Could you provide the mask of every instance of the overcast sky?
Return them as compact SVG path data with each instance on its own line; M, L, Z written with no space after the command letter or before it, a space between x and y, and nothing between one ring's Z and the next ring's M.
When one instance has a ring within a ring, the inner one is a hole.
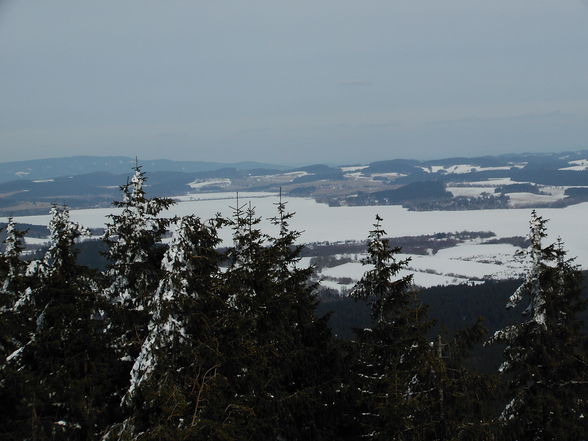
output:
M126 155L149 159L159 158L229 162L251 160L289 164L324 162L353 163L396 158L427 158L529 151L558 151L588 148L588 2L578 0L103 0L0 0L0 161L75 155Z

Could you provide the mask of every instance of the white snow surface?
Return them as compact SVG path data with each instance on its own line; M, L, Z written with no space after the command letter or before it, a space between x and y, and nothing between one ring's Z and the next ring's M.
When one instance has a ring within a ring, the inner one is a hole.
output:
M294 171L290 172L268 175L258 175L250 176L250 178L254 179L258 182L262 182L285 183L292 182L296 179L302 177L315 174L304 171Z
M227 178L222 178L218 179L197 180L192 182L187 185L196 190L206 188L204 187L214 186L227 187L231 185L231 180Z
M528 182L514 181L510 178L491 178L483 181L471 181L463 183L462 182L448 183L447 190L452 193L454 197L458 197L462 196L469 197L477 197L484 193L494 194L495 190L498 186L516 184L522 184Z
M466 186L478 186L495 187L499 186L516 184L531 183L527 181L514 181L509 177L507 178L490 178L486 180L480 181L468 181L467 184L463 184Z
M409 269L399 271L396 278L401 278L412 274L414 284L418 286L425 287L444 285L467 283L471 280L467 277L465 277L454 274L449 275L437 274L430 272L421 271L417 268L413 268L412 262L409 262ZM359 262L350 262L337 266L323 269L321 275L333 278L339 278L348 277L357 282L363 276L364 272L373 268L371 265L364 265ZM321 285L336 289L340 289L336 282L330 281L322 281ZM407 255L398 255L399 258L407 257ZM342 285L348 289L349 286ZM418 256L410 256L414 258Z
M475 172L491 171L502 170L509 170L514 167L521 168L517 165L515 165L492 167L485 167L467 164L458 164L450 166L437 166L435 165L427 167L419 166L424 172L429 173L459 174L465 174Z
M364 265L359 262L349 262L337 266L323 269L322 274L329 277L338 278L348 277L356 281L360 279L365 271L373 268L369 265Z
M395 179L397 178L406 176L406 174L398 173L394 172L391 172L387 173L374 173L370 175L373 177L383 177L391 179Z
M37 238L25 236L24 240L26 245L41 245L46 244L49 240L49 238Z
M291 228L303 231L300 241L304 243L315 242L353 240L365 240L377 213L384 219L383 226L389 236L412 236L445 232L470 231L492 231L499 237L526 236L531 210L519 208L490 210L452 211L410 211L400 206L354 206L330 207L308 198L293 198L287 198L287 210L297 212L291 222ZM577 256L577 260L584 268L588 268L588 235L584 234L585 220L588 216L588 202L561 208L540 209L537 213L550 220L547 225L549 237L545 240L554 242L557 236L561 236L571 256ZM231 206L235 206L235 198L227 199L228 193L218 193L218 199L195 200L185 200L173 206L162 215L168 216L194 214L204 219L212 217L218 212L226 216L231 216ZM266 219L276 215L277 196L271 197L262 193L263 197L252 198L250 194L240 194L240 204L251 202L255 206L257 215L265 219L261 227L272 234L275 230ZM96 228L103 227L108 214L121 211L113 208L71 210L71 219L87 227ZM48 225L49 215L15 217L15 221L37 225ZM224 229L220 235L226 246L232 243L230 229ZM215 197L212 192L205 197ZM3 223L8 218L0 218Z
M509 200L509 204L514 208L519 208L535 206L538 204L549 203L555 202L564 198L563 191L560 193L555 191L551 194L539 194L523 192L511 193L508 194Z
M577 160L569 161L568 164L572 164L568 167L561 168L558 170L575 171L583 171L588 170L588 160L586 159L580 159L582 160Z
M342 284L337 281L331 280L323 279L320 281L320 285L324 287L329 288L336 290L340 292L343 290L350 290L354 287L354 283L350 284Z
M232 192L213 192L209 193L190 193L183 195L173 197L173 199L180 202L193 201L203 201L207 200L222 201L224 200L229 201L235 201L235 197L236 193ZM239 197L248 200L270 197L276 197L276 193L268 192L239 192Z
M566 198L565 191L571 186L552 186L538 185L539 189L543 194L528 193L524 192L507 194L510 200L509 205L514 208L521 208L533 206L540 204L553 203ZM464 183L449 183L447 189L455 197L465 196L468 197L477 197L485 193L495 194L496 188L501 185L523 184L527 182L512 181L510 178L504 179L492 179L485 181L480 181ZM582 186L573 186L576 187L584 187Z
M345 173L344 176L345 178L363 181L374 182L373 177L369 175L364 175L361 171L357 171L355 172Z
M340 167L341 171L346 172L353 172L365 169L369 167L368 165L363 165L361 166L348 166Z
M293 172L289 172L283 173L277 176L285 176L290 177L293 179L292 180L297 178L300 177L311 175L314 175L314 173L310 173L306 171L291 171Z
M469 197L477 197L483 194L483 193L487 193L494 194L494 187L482 186L473 186L469 187L463 186L448 186L447 191L451 192L454 197L458 197L462 196Z

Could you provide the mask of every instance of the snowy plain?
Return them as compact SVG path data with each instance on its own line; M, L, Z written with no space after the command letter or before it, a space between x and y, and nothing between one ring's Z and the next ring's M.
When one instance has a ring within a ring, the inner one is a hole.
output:
M332 207L317 202L310 198L289 197L284 199L288 210L296 213L291 222L292 228L303 232L299 242L339 242L347 240L365 240L377 214L384 219L383 226L390 237L414 236L465 231L486 231L495 233L496 238L526 236L531 212L530 208L462 211L410 211L400 206L374 206ZM422 286L457 283L488 278L503 278L515 275L522 267L512 260L517 247L506 244L487 244L473 242L440 251L431 256L411 255L410 272L415 272L415 282ZM561 236L570 255L584 268L588 268L588 235L584 231L585 221L588 216L588 202L562 208L539 209L537 213L549 220L547 241L555 241L557 236ZM234 194L222 193L194 193L175 198L179 201L162 215L168 216L194 214L204 219L213 217L217 212L229 217L237 203ZM239 205L245 208L254 206L256 215L262 218L262 228L269 233L277 232L268 219L276 215L277 194L269 193L239 193ZM71 219L87 227L96 228L103 227L109 215L118 210L112 208L71 210ZM324 270L322 275L330 278L347 277L357 280L364 270L359 261L349 263ZM17 222L39 225L48 225L49 215L16 217ZM231 242L231 229L224 229L220 235L226 245ZM4 223L7 218L0 218Z

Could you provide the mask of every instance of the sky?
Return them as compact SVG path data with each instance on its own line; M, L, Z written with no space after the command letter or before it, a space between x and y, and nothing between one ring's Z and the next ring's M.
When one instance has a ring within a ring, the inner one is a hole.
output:
M0 162L77 155L125 155L143 158L232 162L259 161L283 164L327 163L350 164L397 158L423 159L521 152L565 151L588 148L588 0L101 0L97 2L74 0L0 0Z

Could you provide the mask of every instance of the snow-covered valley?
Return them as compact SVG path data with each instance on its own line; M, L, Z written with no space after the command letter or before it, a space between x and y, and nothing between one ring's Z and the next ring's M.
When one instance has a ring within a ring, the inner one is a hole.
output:
M287 209L296 213L291 223L292 228L302 231L301 243L334 243L365 240L377 213L384 218L383 226L390 237L431 235L439 233L452 233L466 231L479 231L495 233L491 240L480 238L461 242L450 248L444 248L428 255L408 254L401 256L411 258L407 272L414 274L414 282L422 287L460 283L478 283L483 280L513 277L520 273L524 266L513 258L518 247L508 243L494 243L499 239L526 236L531 209L509 209L458 211L410 211L400 206L375 206L331 207L309 198L289 197L287 201ZM549 241L554 241L560 235L571 255L576 257L579 264L584 268L588 268L588 237L583 230L584 220L588 215L588 202L563 208L540 209L539 214L550 220L548 224ZM234 193L222 193L190 194L176 198L178 202L163 215L169 216L195 214L203 218L213 217L217 212L229 217L237 203ZM359 278L365 269L360 262L361 254L349 254L344 264L321 269L319 275L324 285L344 292ZM270 220L276 213L277 193L251 193L239 194L239 206L254 206L257 215L262 218L262 228L269 233L274 232ZM102 228L115 208L71 210L72 219L89 228ZM49 215L16 217L16 222L37 225L47 225ZM232 232L228 228L221 231L221 236L225 244L230 244ZM38 245L42 240L31 238L27 242ZM309 259L305 258L300 264L309 264Z

